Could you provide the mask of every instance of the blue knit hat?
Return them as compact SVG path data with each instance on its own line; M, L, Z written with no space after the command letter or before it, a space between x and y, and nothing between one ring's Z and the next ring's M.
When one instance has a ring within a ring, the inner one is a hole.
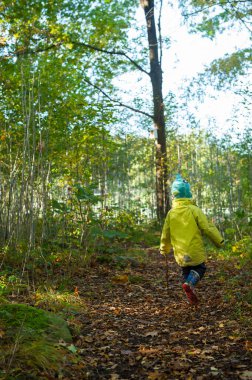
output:
M190 189L190 185L187 181L182 178L180 174L177 174L176 177L175 181L172 184L171 188L171 192L175 199L176 198L192 198L192 194Z

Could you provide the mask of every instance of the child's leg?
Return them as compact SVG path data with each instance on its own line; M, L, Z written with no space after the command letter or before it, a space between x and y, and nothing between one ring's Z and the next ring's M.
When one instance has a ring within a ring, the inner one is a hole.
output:
M205 263L203 263L196 266L191 266L190 269L189 273L185 281L186 281L186 283L193 287L198 283L200 279L202 279L204 275L206 270L206 266Z
M182 275L185 282L186 280L189 275L190 271L192 267L190 266L186 266L188 267L184 267L180 268L182 269Z
M185 282L182 286L190 303L194 305L198 304L198 299L195 293L193 288L204 275L205 271L206 271L206 267L204 263L201 264L196 266L194 266L186 267L182 268L182 271Z

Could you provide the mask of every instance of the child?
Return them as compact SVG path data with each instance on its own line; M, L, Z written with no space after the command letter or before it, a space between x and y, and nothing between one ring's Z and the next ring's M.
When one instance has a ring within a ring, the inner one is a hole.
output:
M170 189L173 197L172 208L168 213L165 220L161 237L160 254L168 254L173 247L175 260L182 269L182 273L184 280L182 287L190 303L194 305L198 303L198 299L194 291L194 287L203 276L206 270L205 262L206 260L206 254L203 243L202 234L206 235L217 247L221 247L224 242L223 238L215 226L209 222L204 214L193 202L189 183L178 174Z

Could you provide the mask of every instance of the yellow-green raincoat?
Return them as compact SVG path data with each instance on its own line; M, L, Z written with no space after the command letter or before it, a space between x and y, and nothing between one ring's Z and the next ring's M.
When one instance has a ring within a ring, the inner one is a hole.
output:
M181 266L194 266L203 263L206 259L206 254L202 237L202 234L206 235L217 247L221 247L224 241L223 238L217 228L211 223L207 219L201 209L194 205L193 200L188 198L181 198L173 200L172 208L168 213L163 228L161 239L160 250L161 254L168 254L173 247L176 262Z

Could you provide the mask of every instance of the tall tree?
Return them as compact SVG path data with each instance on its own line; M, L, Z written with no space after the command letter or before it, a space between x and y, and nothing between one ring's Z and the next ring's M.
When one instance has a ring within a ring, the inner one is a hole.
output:
M150 77L152 86L153 100L153 111L154 129L157 134L156 149L156 183L157 189L156 193L157 197L157 215L160 221L164 218L169 208L168 185L167 181L168 177L166 141L165 127L164 106L162 87L162 79L161 56L159 53L159 46L161 49L157 36L155 17L154 8L155 10L155 4L154 0L139 0L144 10L146 21L148 40L150 71Z

